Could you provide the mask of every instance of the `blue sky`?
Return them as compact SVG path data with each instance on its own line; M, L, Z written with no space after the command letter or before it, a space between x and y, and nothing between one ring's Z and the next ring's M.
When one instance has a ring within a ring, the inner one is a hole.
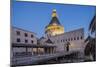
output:
M14 1L11 6L11 12L12 10L11 14L12 18L11 16L11 25L16 27L31 31L36 33L38 37L40 37L44 35L45 28L46 24L47 26L51 20L52 16L51 18L52 10L55 9L56 9L58 16L58 18L60 22L64 27L65 28L65 32L73 30L80 28L84 28L85 32L85 34L86 36L88 31L88 27L90 23L90 22L95 14L96 14L95 11L96 7L94 6L83 6L79 5L63 4L54 4L46 3L30 2L19 2Z

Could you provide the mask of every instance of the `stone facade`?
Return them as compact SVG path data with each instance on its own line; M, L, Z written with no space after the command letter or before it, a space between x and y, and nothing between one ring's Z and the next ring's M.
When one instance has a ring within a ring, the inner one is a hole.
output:
M11 42L12 46L14 44L23 44L32 45L36 45L37 43L37 38L35 33L33 32L28 31L20 28L14 27L12 27L11 30ZM14 49L13 47L13 51L14 53L19 52L25 52L26 50L26 48L21 48L15 47ZM34 51L36 51L36 49L34 49L28 48L28 50L29 52Z
M28 31L20 28L13 27L12 29L11 27L11 40L12 38L11 42L14 43L18 43L21 44L19 43L26 44L37 44L37 38L35 33L33 32Z
M84 42L84 29L82 28L75 30L63 33L64 34L61 34L54 36L49 37L49 38L53 43L52 45L56 45L56 51L59 52L64 51L62 52L66 51L67 47L66 46L69 41L70 46L69 44L69 51L73 50L77 50L82 51L84 50L84 45L85 47ZM46 42L44 41L48 39L48 38L42 38L41 41L41 43Z

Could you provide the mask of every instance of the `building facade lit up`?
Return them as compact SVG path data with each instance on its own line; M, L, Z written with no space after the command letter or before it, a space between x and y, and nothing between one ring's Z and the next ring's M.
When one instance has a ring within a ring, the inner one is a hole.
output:
M85 44L84 43L84 29L82 28L77 29L70 31L65 32L64 29L63 25L61 25L61 24L58 17L56 9L55 8L52 12L52 18L50 22L45 28L45 36L43 35L44 36L39 39L39 37L38 39L35 33L29 31L14 27L12 27L11 32L11 38L12 50L11 48L12 52L12 57L16 55L25 55L25 53L31 55L37 55L48 54L52 54L58 52L62 52L73 51L77 50L78 51L83 52Z

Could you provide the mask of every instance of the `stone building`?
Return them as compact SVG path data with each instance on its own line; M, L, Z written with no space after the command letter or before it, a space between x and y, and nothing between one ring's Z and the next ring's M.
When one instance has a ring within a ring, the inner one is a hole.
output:
M62 52L63 50L63 52L67 50L69 51L73 50L77 50L82 51L84 50L84 45L85 47L84 42L84 30L85 29L81 28L74 30L66 32L64 32L64 28L59 21L56 10L54 9L52 13L52 18L50 22L45 28L45 37L42 37L41 39L41 43L45 43L45 40L50 39L54 44L52 45L56 45L56 52Z
M13 47L11 51L13 51L13 54L17 55L15 54L18 53L18 54L22 53L20 54L25 53L31 53L31 55L34 55L35 53L38 54L46 54L50 53L48 54L59 52L75 51L76 50L82 52L83 52L85 44L84 46L84 29L82 28L76 29L71 31L65 32L64 29L63 24L62 26L58 18L56 10L54 9L52 13L52 18L50 22L45 28L45 36L40 38L40 39L35 36L37 35L33 32L32 32L22 29L14 27L11 28L11 41L12 47Z
M20 28L14 27L12 27L11 30L11 40L12 38L11 42L21 44L19 43L26 44L37 44L37 38L35 33L30 31L25 30Z
M37 38L35 33L30 31L25 30L20 28L14 27L12 27L11 30L11 55L12 57L19 56L32 55L36 55L48 53L54 53L55 51L55 45L50 45L53 44L49 39L45 41L45 44L39 43L39 40L41 40Z
M11 46L16 46L20 45L20 46L24 45L22 46L29 45L36 45L37 43L37 38L35 33L30 31L25 30L20 28L14 27L12 27L11 30ZM22 54L23 53L24 55L27 50L27 54L31 54L31 52L36 52L36 49L31 48L17 47L12 48L14 47L12 47L11 50L13 54L13 55L17 56L18 54Z

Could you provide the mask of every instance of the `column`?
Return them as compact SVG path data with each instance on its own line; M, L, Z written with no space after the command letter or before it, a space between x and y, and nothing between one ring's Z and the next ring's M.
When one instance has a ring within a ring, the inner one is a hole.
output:
M50 49L50 53L52 54L52 46Z
M47 48L47 53L49 53L49 48Z
M47 53L47 48L45 48L45 53Z
M53 48L53 52L54 54L56 50L54 46Z
M38 48L36 48L36 53L38 56Z
M32 55L34 55L33 50L33 48L31 48Z
M52 49L52 53L54 53L54 46Z
M28 48L26 46L26 54L28 52Z
M51 53L53 53L53 46L51 49Z
M52 53L51 46L50 48L50 55Z
M50 48L48 48L48 52L50 55Z
M10 50L11 54L11 58L14 57L14 51L12 46L11 48L11 52Z

